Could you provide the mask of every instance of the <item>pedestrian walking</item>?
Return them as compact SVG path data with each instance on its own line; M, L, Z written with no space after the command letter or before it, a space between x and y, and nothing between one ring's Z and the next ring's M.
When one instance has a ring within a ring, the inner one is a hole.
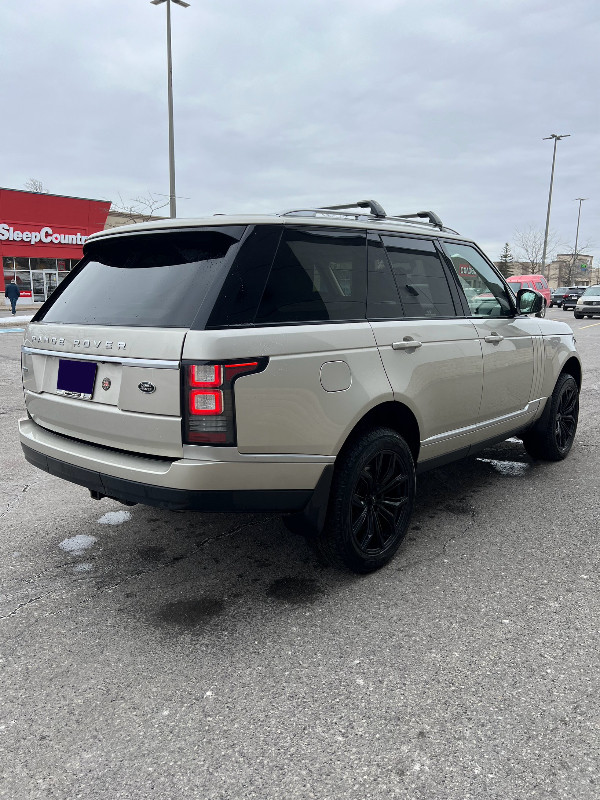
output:
M18 286L13 279L5 288L5 296L10 300L12 312L12 316L16 314L16 305L17 301L20 296L20 290Z

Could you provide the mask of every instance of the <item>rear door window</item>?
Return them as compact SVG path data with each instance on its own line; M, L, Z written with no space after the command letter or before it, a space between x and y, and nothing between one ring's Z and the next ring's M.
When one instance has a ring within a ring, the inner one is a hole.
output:
M434 245L431 241L392 235L382 235L382 240L389 258L394 278L406 317L446 317L457 315L444 267Z
M209 290L215 282L222 282L238 248L246 226L223 226L218 228L125 235L90 242L84 249L84 260L57 289L36 319L40 321L90 325L163 327L167 328L190 327Z
M394 319L402 317L404 313L396 285L387 256L380 238L378 234L370 233L368 237L368 286L367 315L370 320L385 319Z
M285 228L255 319L255 324L297 322L360 320L366 317L366 233L362 231L346 230Z

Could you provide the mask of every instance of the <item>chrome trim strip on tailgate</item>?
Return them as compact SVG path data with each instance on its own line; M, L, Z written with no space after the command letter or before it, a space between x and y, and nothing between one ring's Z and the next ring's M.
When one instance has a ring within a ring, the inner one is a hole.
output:
M96 362L115 362L120 363L126 366L143 367L159 369L169 369L178 370L180 365L178 361L155 360L132 358L110 356L106 356L102 354L89 354L47 350L22 346L22 352L26 354L43 355L57 357L72 358L76 360L88 360Z

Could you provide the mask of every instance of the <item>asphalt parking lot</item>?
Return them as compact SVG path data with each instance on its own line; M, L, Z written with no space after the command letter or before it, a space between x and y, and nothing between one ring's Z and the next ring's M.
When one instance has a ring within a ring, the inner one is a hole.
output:
M552 308L547 315L573 324L584 366L580 424L572 454L559 465L531 461L518 440L511 440L464 461L419 477L417 506L409 535L391 566L364 578L323 568L301 538L290 533L277 516L176 513L91 499L87 491L35 470L22 456L15 423L24 414L20 378L20 330L0 327L0 414L2 437L0 464L0 695L1 799L37 798L201 798L207 800L326 798L445 800L597 800L600 794L598 526L600 522L600 318L575 320L572 313Z

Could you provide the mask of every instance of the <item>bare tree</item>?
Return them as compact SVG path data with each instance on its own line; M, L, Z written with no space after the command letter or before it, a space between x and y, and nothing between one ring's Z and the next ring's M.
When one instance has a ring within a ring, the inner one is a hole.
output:
M47 193L46 189L45 189L41 180L34 178L29 178L24 184L24 188L31 192L38 193Z
M528 228L516 231L514 237L518 257L520 262L526 265L527 270L527 274L535 274L541 272L541 265L544 246L544 233L530 225ZM557 235L553 232L549 232L547 246L546 259L546 263L552 261L557 250L562 246Z
M124 201L120 193L118 203L112 203L111 211L122 215L127 222L134 223L143 222L152 219L156 212L169 205L169 197L165 200L164 196L158 196L148 192L145 196L141 196Z

